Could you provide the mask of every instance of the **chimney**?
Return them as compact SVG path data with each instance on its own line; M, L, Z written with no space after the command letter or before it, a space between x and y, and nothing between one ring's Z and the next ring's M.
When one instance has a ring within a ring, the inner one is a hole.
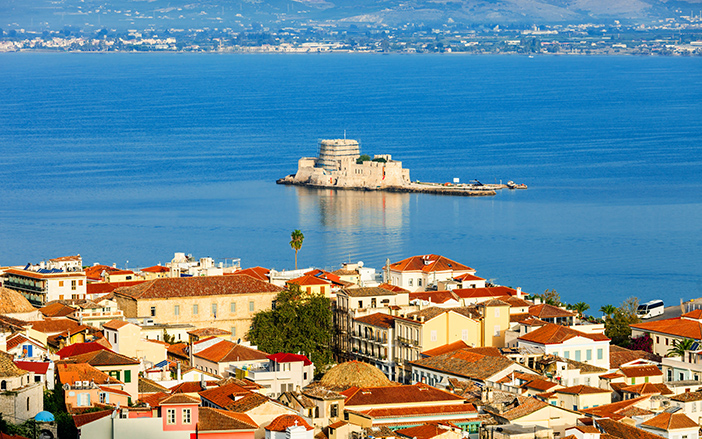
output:
M516 292L516 297L520 299L522 298L522 291L521 287L517 287Z
M177 381L179 381L180 382L182 378L181 366L180 362L177 362L177 366L176 377Z
M424 322L425 321L425 317L423 315L419 317L420 322Z
M205 377L204 373L201 373L201 379L200 384L203 391L208 389L206 387Z

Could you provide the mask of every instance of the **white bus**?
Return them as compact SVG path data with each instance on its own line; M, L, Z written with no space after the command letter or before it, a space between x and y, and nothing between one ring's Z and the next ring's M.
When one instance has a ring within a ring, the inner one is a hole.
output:
M646 303L639 305L637 311L637 315L639 318L646 319L654 317L663 314L664 310L664 302L661 300L653 300Z

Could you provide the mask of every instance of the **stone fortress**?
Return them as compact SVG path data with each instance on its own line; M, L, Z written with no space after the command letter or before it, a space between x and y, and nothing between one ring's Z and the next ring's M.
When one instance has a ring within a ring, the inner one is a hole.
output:
M345 138L320 140L318 157L304 157L298 160L298 172L277 180L277 184L295 185L319 188L366 190L375 190L393 192L414 192L466 196L486 196L495 195L497 190L504 188L526 188L526 185L517 185L510 181L507 185L500 184L458 183L458 178L452 183L411 182L409 169L403 169L401 161L394 161L389 154L361 157L359 143L355 140Z
M402 162L392 160L391 155L374 155L372 160L358 161L361 157L359 144L356 140L348 139L332 139L319 141L319 157L303 157L298 162L298 170L296 174L286 177L282 183L320 187L327 187L357 189L382 189L392 187L403 187L410 184L409 169L402 169Z

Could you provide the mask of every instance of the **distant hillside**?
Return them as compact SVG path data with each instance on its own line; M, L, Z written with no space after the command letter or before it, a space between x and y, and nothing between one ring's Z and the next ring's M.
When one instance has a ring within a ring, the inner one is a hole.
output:
M148 28L231 28L235 30L255 24L278 27L310 22L324 22L345 24L402 25L431 25L451 23L498 25L515 23L528 24L602 22L616 19L626 21L647 21L681 15L676 9L697 14L702 7L702 0L681 1L645 0L359 0L188 0L2 0L0 4L0 28L59 29L70 26L89 28L143 29Z

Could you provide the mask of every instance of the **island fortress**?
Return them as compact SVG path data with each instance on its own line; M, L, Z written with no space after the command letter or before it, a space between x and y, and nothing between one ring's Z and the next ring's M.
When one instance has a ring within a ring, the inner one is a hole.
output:
M278 184L296 185L320 188L367 190L378 190L396 192L423 192L452 195L475 196L495 195L496 190L504 188L516 188L520 185L484 185L477 182L472 184L411 182L409 170L402 167L402 162L393 160L390 154L374 155L372 159L367 155L361 155L358 141L350 139L326 139L319 142L319 157L304 157L299 160L297 172L277 180Z
M363 160L362 161L358 141L349 139L320 140L318 157L303 157L298 162L298 171L292 178L294 184L327 187L348 188L381 189L389 187L400 187L410 184L409 169L402 169L402 162L392 160L391 155L375 155L372 160Z

